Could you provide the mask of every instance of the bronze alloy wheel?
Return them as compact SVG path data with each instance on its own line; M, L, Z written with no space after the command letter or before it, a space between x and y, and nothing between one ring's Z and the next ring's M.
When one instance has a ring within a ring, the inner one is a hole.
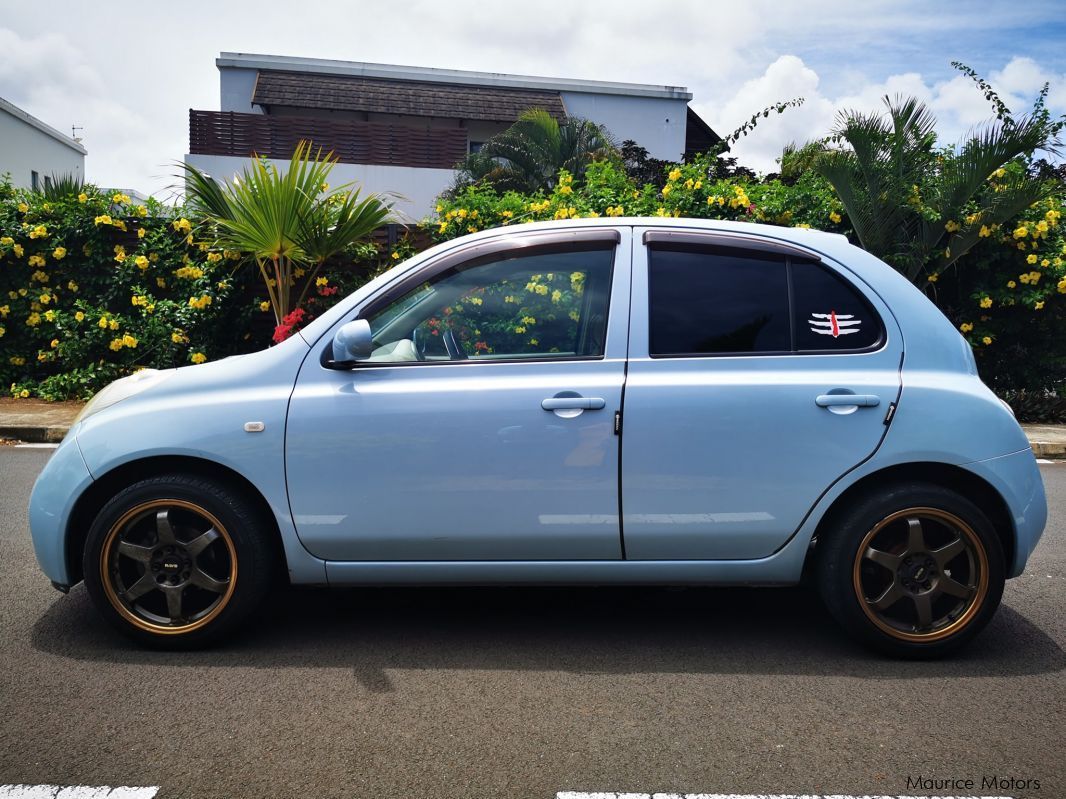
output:
M895 512L881 520L865 535L856 552L852 573L854 591L863 612L880 630L901 641L924 643L941 640L964 628L979 611L989 589L989 567L986 549L972 527L956 515L937 508L915 507Z
M197 504L180 499L158 499L139 504L125 512L110 528L100 552L100 577L106 598L121 616L136 627L153 634L178 635L191 632L207 625L223 611L233 595L237 578L237 556L232 538L216 517Z

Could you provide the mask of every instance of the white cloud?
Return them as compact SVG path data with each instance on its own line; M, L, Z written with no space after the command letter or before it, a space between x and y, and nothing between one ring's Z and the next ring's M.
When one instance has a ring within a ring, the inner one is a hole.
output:
M885 111L883 97L912 96L927 104L938 120L937 130L942 144L955 144L976 126L989 121L994 117L992 106L971 79L961 74L940 82L932 82L915 71L888 76L884 81L863 83L850 93L828 98L821 90L819 75L796 55L782 55L770 64L761 75L744 83L723 102L705 101L693 105L721 135L726 135L764 107L798 96L805 97L804 106L760 120L755 130L736 144L731 152L744 164L762 172L775 171L783 147L792 142L800 144L829 134L841 110L876 112ZM1066 75L1055 75L1043 70L1033 59L1015 57L988 79L1015 114L1028 111L1043 82L1066 87ZM1065 89L1049 94L1048 105L1052 112L1060 114L1066 111L1066 93Z

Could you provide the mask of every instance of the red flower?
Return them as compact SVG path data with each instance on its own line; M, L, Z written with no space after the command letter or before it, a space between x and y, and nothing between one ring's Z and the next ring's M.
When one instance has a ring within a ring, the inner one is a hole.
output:
M275 343L280 343L288 338L292 335L293 331L292 325L284 324L280 324L275 329L272 338Z

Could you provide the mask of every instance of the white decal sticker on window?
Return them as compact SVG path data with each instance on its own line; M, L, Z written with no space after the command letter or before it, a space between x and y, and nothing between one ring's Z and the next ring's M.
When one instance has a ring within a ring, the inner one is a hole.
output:
M851 315L837 315L833 310L827 314L821 313L812 313L808 323L811 331L818 334L830 335L835 338L844 335L860 332L861 320L856 319Z

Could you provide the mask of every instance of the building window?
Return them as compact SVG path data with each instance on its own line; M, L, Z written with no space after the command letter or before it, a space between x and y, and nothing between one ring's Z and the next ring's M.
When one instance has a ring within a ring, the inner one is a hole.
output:
M46 175L44 178L44 186L46 191L51 189L53 184L52 185L52 180L51 176Z
M470 141L469 146L469 153L476 153L480 151L484 145L484 142L480 141Z
M39 188L39 175L37 171L31 171L31 186L32 190L37 191Z

